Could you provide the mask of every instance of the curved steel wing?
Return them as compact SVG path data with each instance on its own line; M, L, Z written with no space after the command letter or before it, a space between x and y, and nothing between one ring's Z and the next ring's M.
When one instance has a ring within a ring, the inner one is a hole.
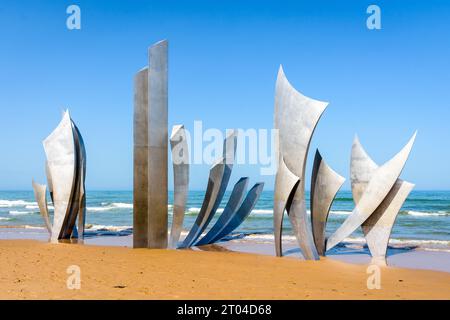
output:
M385 198L373 213L361 226L374 262L382 265L386 265L386 255L388 243L395 220L405 200L414 187L414 185L398 178L394 185ZM351 169L352 185L352 190L355 203L359 203L361 196L364 192L367 185L378 166L369 156L362 146L358 138L355 138L352 149Z
M236 183L231 194L228 202L219 218L217 220L213 227L209 230L207 234L196 243L196 245L203 245L212 243L234 215L239 209L244 199L245 192L246 192L249 179L248 177L243 177Z
M216 212L221 202L227 187L231 174L236 151L237 137L237 130L233 130L228 135L224 142L223 155L211 169L207 189L202 207L193 226L181 245L180 248L191 247L201 235L206 228Z
M179 240L183 224L185 213L186 202L188 194L189 182L189 153L185 129L183 125L178 125L173 127L170 140L172 156L174 181L173 215L169 241L169 247L174 248L176 247Z
M70 215L70 202L72 195L73 186L74 187L76 168L75 145L71 119L68 111L66 111L60 123L57 127L43 142L44 148L47 158L49 173L52 182L54 205L54 219L52 228L51 241L56 242L61 238L66 236L64 227L69 219Z
M318 150L317 149L314 161L311 185L311 192L310 201L312 229L315 243L319 255L323 256L325 253L325 237L326 225L330 209L337 193L344 183L345 179L330 168L323 159Z
M230 234L241 225L252 211L256 204L260 196L264 186L264 183L257 183L251 188L242 204L239 208L237 212L233 215L231 217L218 233L208 243L213 243L218 241Z
M36 201L39 207L40 213L44 221L46 227L49 233L51 234L52 230L52 226L50 220L48 211L47 200L46 187L47 186L36 183L33 179L32 184Z
M307 215L305 197L305 171L307 156L312 136L319 120L327 106L328 103L312 99L305 96L296 90L288 81L280 65L276 84L274 120L274 127L279 130L279 149L282 156L287 167L295 176L299 177L300 181L290 204L287 208L289 218L302 253L305 259L319 259L312 235L311 226Z
M377 208L386 197L398 179L411 151L416 136L416 132L413 136L400 152L382 166L375 169L352 213L328 240L327 243L327 250L332 248L352 233L369 218L369 217ZM360 179L358 183L364 184L364 179Z
M282 256L282 230L283 218L284 212L289 205L296 190L300 181L299 177L298 177L289 170L285 164L285 163L282 157L278 162L279 164L278 169L276 174L275 183L274 206L274 232L276 255L278 256Z

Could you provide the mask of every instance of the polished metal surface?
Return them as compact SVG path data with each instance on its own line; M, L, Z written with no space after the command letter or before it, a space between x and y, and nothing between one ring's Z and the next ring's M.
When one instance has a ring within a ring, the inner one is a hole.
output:
M399 211L404 202L414 187L414 185L398 178L394 185L385 198L370 217L362 224L362 229L375 264L386 265L386 256L387 248L392 229ZM356 137L353 144L352 150L351 171L353 196L355 203L359 203L360 199L366 188L368 183L378 166L369 156L362 146L358 138Z
M134 123L133 127L134 139L134 166L133 189L133 248L147 248L148 240L148 149L148 68L144 68L135 75L134 82Z
M148 222L148 248L167 248L168 242L168 210L167 206L168 202L168 42L164 40L150 46L149 51L148 92Z
M278 256L282 256L282 230L283 218L284 212L289 205L290 202L300 181L299 177L292 173L287 167L282 157L278 163L278 169L276 174L275 183L274 206L274 234L276 254Z
M47 200L46 187L47 186L36 183L33 179L32 184L32 185L34 192L35 198L39 207L40 213L44 221L46 227L50 235L52 231L52 227L48 211Z
M168 42L164 40L152 45L148 51L148 66L137 73L134 80L134 173L133 202L134 206L133 219L133 248L166 248L168 244L168 211L167 207L168 199Z
M86 214L86 192L85 188L86 170L86 153L85 148L84 141L80 132L78 128L72 120L73 130L74 130L75 144L77 147L77 178L76 182L77 190L77 195L73 197L72 201L74 205L73 210L75 215L78 222L77 224L78 228L77 233L77 238L81 241L84 237Z
M181 245L179 245L179 248L186 248L191 247L201 234L206 227L205 226L209 220L209 218L213 213L214 208L220 193L221 186L225 172L224 158L221 158L211 167L206 191L204 199L199 213L195 221L188 234Z
M413 136L400 152L382 166L375 168L376 164L374 164L372 160L368 161L361 151L361 148L356 138L352 150L352 161L351 168L352 187L355 200L356 206L350 215L344 222L328 240L326 249L328 250L332 248L351 234L361 225L362 225L384 200L398 179L411 151L416 136L416 132Z
M325 237L326 225L330 209L337 193L344 183L345 179L330 168L324 160L317 149L314 161L311 183L311 193L310 197L311 219L314 241L319 255L323 256L325 253Z
M250 178L246 177L243 177L236 183L233 189L229 199L222 213L213 226L204 237L199 240L195 245L203 245L213 243L217 237L236 213L240 207L244 199L248 184Z
M84 184L86 168L86 156L83 139L78 129L71 119L74 140L76 165L75 166L75 173L72 194L70 200L69 212L67 222L64 226L64 232L63 239L76 238L80 240L84 238L85 212L85 188ZM76 227L76 222L78 218L78 230Z
M263 190L264 183L256 183L250 190L239 208L228 220L214 237L209 240L209 245L220 240L226 236L230 234L241 225L252 211L256 204Z
M223 156L217 160L210 170L210 173L207 188L202 206L200 211L193 226L179 248L184 248L191 247L201 235L206 228L216 212L221 202L227 187L231 174L235 156L237 144L237 130L232 130L228 135L224 141L223 150Z
M319 259L312 235L311 226L306 212L305 191L305 171L307 156L311 139L316 126L328 103L312 99L303 95L294 88L288 81L280 65L276 85L275 96L274 127L279 130L279 151L289 171L299 178L300 182L296 188L291 201L287 207L288 215L300 248L305 259ZM276 232L275 239L277 255L281 254L280 249L281 233ZM277 195L277 186L276 184L274 194ZM274 221L277 226L279 221ZM275 220L280 218L274 216Z
M189 185L189 153L185 129L183 125L178 125L173 127L170 141L171 147L173 168L174 184L174 190L173 213L172 223L169 241L169 247L174 248L177 246L183 225L184 218Z
M389 239L397 216L404 202L414 187L414 184L398 179L391 190L381 204L374 212L362 225L362 229L372 256L372 263L383 265L386 265L386 255Z
M63 113L63 117L57 128L43 141L45 153L47 157L46 164L46 172L51 198L54 206L53 225L50 221L47 205L45 185L39 185L33 181L33 187L40 211L46 226L50 233L50 240L55 243L61 240L66 240L76 238L80 240L83 239L84 233L86 202L85 191L86 157L84 142L80 132L75 124L72 120L68 111ZM76 225L78 219L78 229Z
M66 229L70 213L70 203L75 181L76 165L75 146L71 119L68 111L64 113L62 120L55 130L45 139L43 143L45 152L47 157L47 162L52 183L52 190L54 205L54 216L51 237L51 242L56 242L60 239L67 238Z

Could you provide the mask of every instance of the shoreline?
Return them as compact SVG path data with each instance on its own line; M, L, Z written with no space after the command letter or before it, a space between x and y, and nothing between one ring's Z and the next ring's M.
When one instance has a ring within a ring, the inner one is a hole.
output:
M35 240L0 240L0 283L2 287L0 299L219 299L413 299L450 299L450 274L443 272L405 269L392 267L381 267L381 289L367 289L367 266L347 263L327 258L317 261L309 261L238 252L208 252L197 250L159 250L137 249L109 246L61 244L51 244ZM67 268L74 265L79 266L81 273L81 290L69 290L66 284L68 277Z

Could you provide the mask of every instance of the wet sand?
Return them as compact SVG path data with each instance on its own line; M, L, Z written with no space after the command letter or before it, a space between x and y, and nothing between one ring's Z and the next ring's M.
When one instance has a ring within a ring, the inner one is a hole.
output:
M367 289L367 265L346 263L332 259L326 258L319 261L304 261L299 259L285 258L243 253L190 250L160 250L132 249L124 247L66 244L54 244L33 240L0 240L0 299L450 299L450 273L389 267L381 268L381 289ZM79 266L81 273L81 289L69 290L67 286L67 268L74 265Z

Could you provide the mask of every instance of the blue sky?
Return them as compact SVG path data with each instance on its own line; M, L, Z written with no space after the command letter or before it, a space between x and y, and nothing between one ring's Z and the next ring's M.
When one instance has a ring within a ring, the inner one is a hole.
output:
M331 103L317 128L311 147L307 173L309 177L315 148L319 148L325 160L338 172L348 178L351 145L355 132L371 156L381 165L401 149L417 128L419 135L402 177L417 184L416 189L450 189L450 86L450 3L446 1L178 1L24 1L2 0L0 4L0 111L0 189L30 189L31 177L44 183L44 153L41 142L59 122L62 110L68 107L84 138L88 157L87 189L132 189L132 147L133 75L146 64L147 46L161 39L169 39L169 126L182 123L191 130L195 120L202 120L204 128L272 128L274 89L278 67L281 63L290 82L305 95ZM259 176L259 166L241 165L234 168L232 182L243 176L250 176L252 182L265 181L267 190L273 188L273 176ZM75 3L81 7L82 30L66 29L66 7ZM196 165L191 168L191 189L203 189L207 182L208 166ZM366 9L371 3L381 7L382 30L368 30Z

